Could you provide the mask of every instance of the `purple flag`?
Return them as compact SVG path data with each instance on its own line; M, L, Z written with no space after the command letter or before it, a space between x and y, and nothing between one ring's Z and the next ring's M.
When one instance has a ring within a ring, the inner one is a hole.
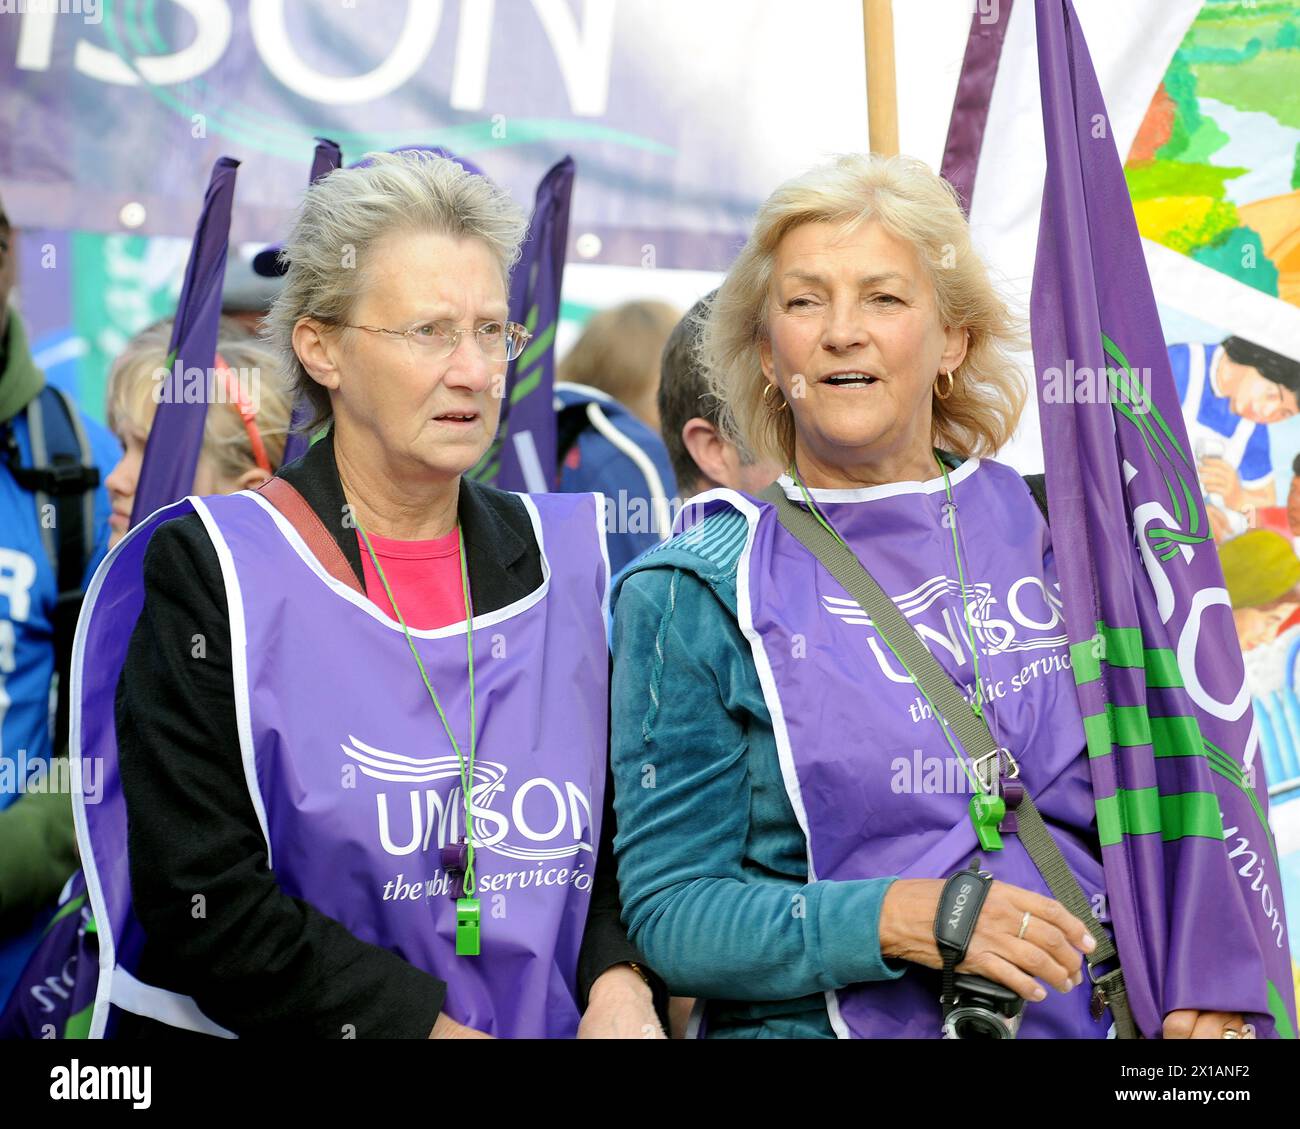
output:
M341 166L342 162L342 154L340 146L334 141L321 137L317 137L311 169L309 183L313 183Z
M298 429L308 421L310 410L308 403L301 397L295 402L291 415L291 424L281 464L287 464L294 461L306 452L310 444L309 437ZM341 167L342 162L342 151L338 144L325 138L317 138L310 175L309 185Z
M993 89L1011 16L1013 0L1004 0L990 13L978 5L972 14L967 43L952 109L940 173L957 191L963 210L969 214L990 107Z
M84 874L79 870L71 878L56 910L0 1015L0 1039L87 1038L99 974L97 932L88 899Z
M1267 796L1256 726L1223 577L1205 511L1122 168L1084 38L1069 0L1035 0L1047 165L1032 301L1032 328L1052 529L1074 671L1084 722L1111 917L1135 1020L1146 1037L1159 1036L1164 1015L1178 1009L1241 1012L1262 1036L1295 1037L1296 1016L1277 858L1267 819Z
M512 319L525 325L534 336L525 350L509 367L496 439L470 475L502 489L545 493L556 489L556 417L553 402L555 364L554 345L560 310L561 287L567 247L570 207L575 171L573 159L566 156L549 170L538 185L535 204L521 258L513 274L509 307Z
M196 229L179 300L167 361L169 372L149 435L132 511L132 525L138 524L154 511L191 493L202 444L209 398L209 378L214 366L235 181L239 161L222 156L215 162Z

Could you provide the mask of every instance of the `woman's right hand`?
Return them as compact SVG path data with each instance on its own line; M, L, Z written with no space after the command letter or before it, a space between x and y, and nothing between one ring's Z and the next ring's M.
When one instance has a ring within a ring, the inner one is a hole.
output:
M1035 892L994 880L989 890L963 963L955 971L979 975L1008 987L1028 1001L1040 1001L1047 996L1037 979L1065 993L1082 983L1082 955L1097 946L1087 927L1060 903ZM941 879L900 879L891 884L882 903L879 933L882 956L938 969L943 965L934 936L934 922L945 881ZM1026 910L1031 916L1023 938L1017 937Z
M445 1014L440 1012L428 1037L430 1039L492 1039L493 1036L456 1022Z

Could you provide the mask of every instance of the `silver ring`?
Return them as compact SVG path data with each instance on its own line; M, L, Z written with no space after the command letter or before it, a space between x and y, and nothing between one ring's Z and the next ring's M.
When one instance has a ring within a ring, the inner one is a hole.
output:
M1031 920L1031 913L1026 910L1023 914L1019 930L1017 934L1017 939L1024 939Z
M1243 1036L1241 1031L1235 1028L1224 1028L1221 1035L1221 1038L1226 1039L1241 1039Z

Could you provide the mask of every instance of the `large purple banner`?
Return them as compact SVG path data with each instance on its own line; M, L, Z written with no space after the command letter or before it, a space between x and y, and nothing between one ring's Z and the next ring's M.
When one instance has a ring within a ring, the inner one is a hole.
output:
M440 146L474 160L521 200L529 200L547 170L568 153L583 171L574 202L574 224L594 262L722 269L740 245L750 216L775 183L832 150L863 147L865 133L860 7L855 0L821 0L815 19L779 0L727 0L703 5L687 0L139 0L68 0L22 6L0 19L0 182L8 211L20 226L188 235L204 172L224 153L241 160L241 184L231 230L235 241L274 241L284 233L316 135L335 139L349 158L411 144ZM835 105L836 113L811 113L754 60L787 57L790 82L816 82L818 105Z
M1177 1009L1244 1013L1263 1036L1295 1037L1296 1019L1284 910L1256 724L1232 617L1122 169L1088 50L1069 0L1036 0L1047 170L1033 287L1032 322L1052 528L1075 675L1084 719L1107 882L1108 903L1135 1019L1146 1037L1159 1035L1164 1016ZM1104 374L1107 395L1077 401L1049 394L1062 375Z

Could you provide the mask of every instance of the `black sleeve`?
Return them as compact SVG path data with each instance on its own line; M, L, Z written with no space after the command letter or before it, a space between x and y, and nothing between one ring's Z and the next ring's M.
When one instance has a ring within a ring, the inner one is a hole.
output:
M580 1007L585 1010L592 985L604 971L619 963L637 963L649 977L656 1010L666 1033L670 1031L668 1012L668 994L663 980L645 964L645 959L629 939L621 918L621 904L614 851L616 824L612 767L607 761L601 833L587 921L579 954L577 977Z
M145 599L117 688L116 715L122 785L128 811L130 872L135 910L147 936L145 963L158 986L191 995L209 1018L242 1036L427 1038L442 1006L446 985L387 950L359 940L341 924L304 901L284 894L268 864L265 842L246 785L236 729L227 605L217 556L196 515L163 524L155 534L144 558Z

